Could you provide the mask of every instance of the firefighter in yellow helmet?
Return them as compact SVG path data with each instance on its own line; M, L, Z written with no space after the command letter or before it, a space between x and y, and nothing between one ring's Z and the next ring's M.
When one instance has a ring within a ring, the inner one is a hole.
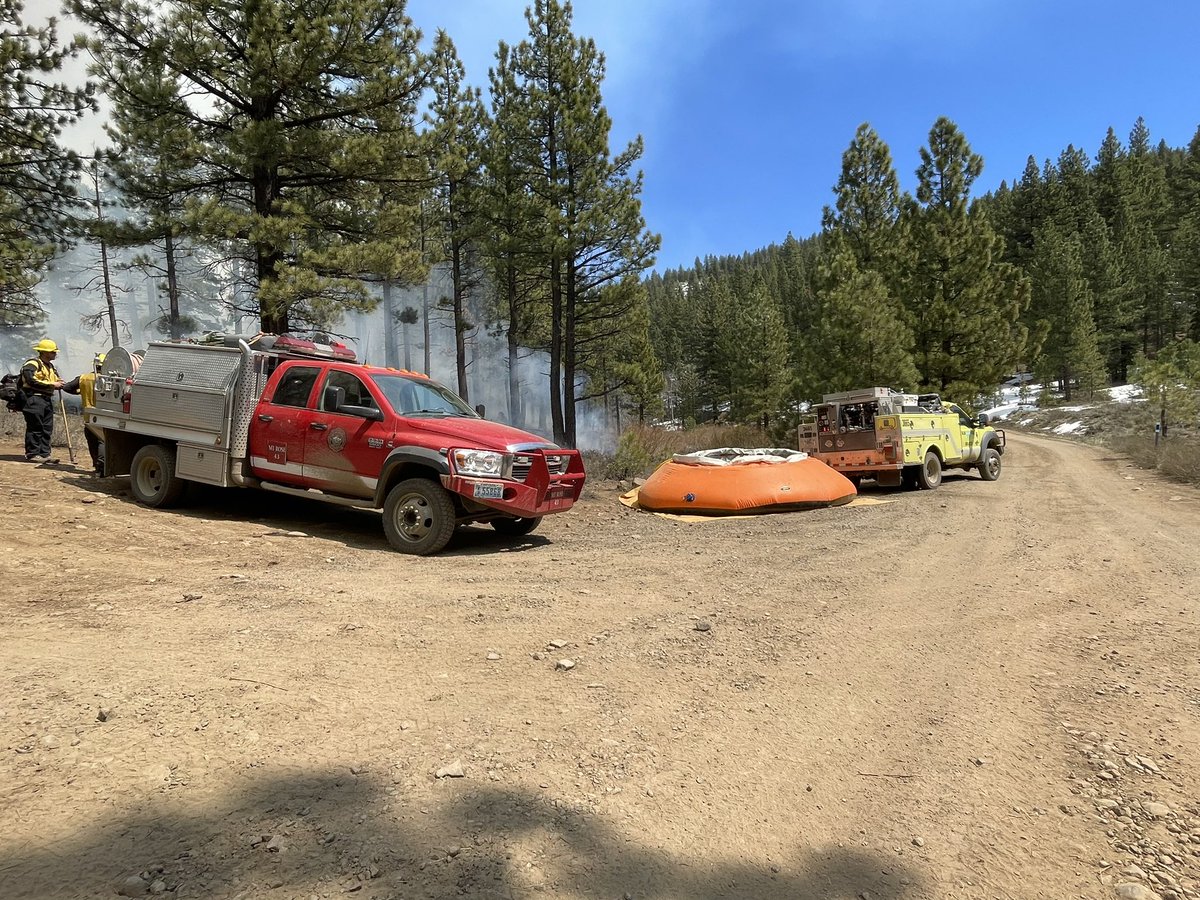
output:
M22 410L26 421L25 452L26 459L32 462L43 463L52 461L51 440L54 422L53 392L62 388L64 383L53 364L58 349L55 341L44 339L33 345L36 355L25 362L21 369L19 385L24 403Z
M102 369L106 354L100 353L95 356L92 370L82 374L63 386L65 392L80 395L84 422L84 432L94 471L97 475L103 475L103 453L102 434L95 426L88 424L88 417L95 407L95 379Z

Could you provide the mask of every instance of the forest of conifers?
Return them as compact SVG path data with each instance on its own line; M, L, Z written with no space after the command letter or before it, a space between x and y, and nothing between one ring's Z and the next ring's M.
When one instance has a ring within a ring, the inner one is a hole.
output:
M718 413L736 420L768 422L794 400L812 399L822 393L876 385L944 391L968 405L1016 372L1029 372L1044 388L1056 387L1066 399L1129 380L1135 369L1145 380L1171 388L1200 383L1200 129L1186 149L1152 144L1147 124L1139 118L1125 142L1110 128L1091 152L1071 146L1040 164L1032 154L1019 180L972 200L970 191L984 164L952 121L936 121L920 154L915 198L901 191L889 148L868 124L861 125L846 151L821 233L734 257L710 257L686 269L651 275L648 285L652 342L667 377L672 418L705 420ZM1179 413L1194 416L1194 404L1179 398Z
M372 308L394 288L421 285L434 267L450 276L439 305L452 317L459 393L466 396L475 335L486 329L508 341L509 410L521 410L517 358L533 350L546 354L553 437L574 445L577 405L597 402L628 417L780 423L823 391L873 385L941 390L968 404L1008 375L1025 370L1069 397L1162 365L1167 383L1200 377L1200 132L1187 149L1155 145L1140 119L1125 142L1110 132L1094 152L1070 148L989 195L971 197L984 163L948 118L934 123L918 162L916 195L902 193L889 149L867 124L852 137L820 234L660 274L651 272L660 242L642 214L641 138L613 154L602 91L606 63L592 40L574 35L570 4L533 0L526 40L498 45L484 91L470 85L451 37L440 31L427 43L398 0L256 0L245 4L197 0L68 0L65 7L91 35L62 43L54 24L26 25L20 0L0 0L0 329L24 343L45 318L43 281L66 247L95 248L107 289L109 254L120 249L163 288L162 333L179 338L194 332L194 310L219 304L256 317L266 332L312 327L336 333L345 310ZM63 128L95 112L104 96L109 144L85 160L62 145ZM53 80L65 59L90 57L89 83L74 86ZM389 309L392 330L417 323L422 311ZM94 326L119 337L111 298Z

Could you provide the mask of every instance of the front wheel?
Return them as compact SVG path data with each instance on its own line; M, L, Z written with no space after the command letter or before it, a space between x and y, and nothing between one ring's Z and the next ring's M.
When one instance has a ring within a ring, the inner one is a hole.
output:
M982 456L978 467L982 479L986 481L995 481L1000 477L1002 465L1000 453L994 448L990 447L985 449Z
M400 552L413 555L427 555L435 553L444 548L454 534L456 521L454 505L449 495L441 486L426 478L412 478L399 483L389 491L383 509L383 525L385 533L392 547Z
M156 444L150 444L139 449L132 459L130 469L132 494L140 502L153 508L168 508L178 504L186 488L186 483L175 475L175 463L173 449Z
M527 518L507 518L493 519L490 524L499 534L507 536L520 536L527 535L536 530L541 521L542 517L529 517Z
M942 468L940 458L932 450L927 452L923 464L917 473L917 482L920 489L925 490L934 490L940 485L942 478Z

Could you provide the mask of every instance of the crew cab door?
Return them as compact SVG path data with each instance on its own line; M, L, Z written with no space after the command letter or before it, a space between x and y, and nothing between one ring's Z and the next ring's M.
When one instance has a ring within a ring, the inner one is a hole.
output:
M316 407L307 428L303 469L305 481L308 486L345 496L369 498L374 496L383 462L394 443L392 426L382 404L367 380L354 373L334 368L327 371L316 396Z
M303 462L307 437L312 416L311 402L321 369L317 366L292 365L280 370L258 404L251 422L249 438L249 453L251 469L258 477L279 483L299 484L303 482Z
M978 460L980 455L980 446L983 429L978 427L976 422L954 403L947 408L958 416L958 427L962 457L965 462L973 462Z

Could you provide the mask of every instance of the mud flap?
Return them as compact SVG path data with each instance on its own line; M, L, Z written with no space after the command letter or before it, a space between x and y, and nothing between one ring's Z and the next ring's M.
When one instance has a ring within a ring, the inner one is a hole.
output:
M884 487L899 487L902 482L902 469L890 469L875 472L875 477L877 484Z

